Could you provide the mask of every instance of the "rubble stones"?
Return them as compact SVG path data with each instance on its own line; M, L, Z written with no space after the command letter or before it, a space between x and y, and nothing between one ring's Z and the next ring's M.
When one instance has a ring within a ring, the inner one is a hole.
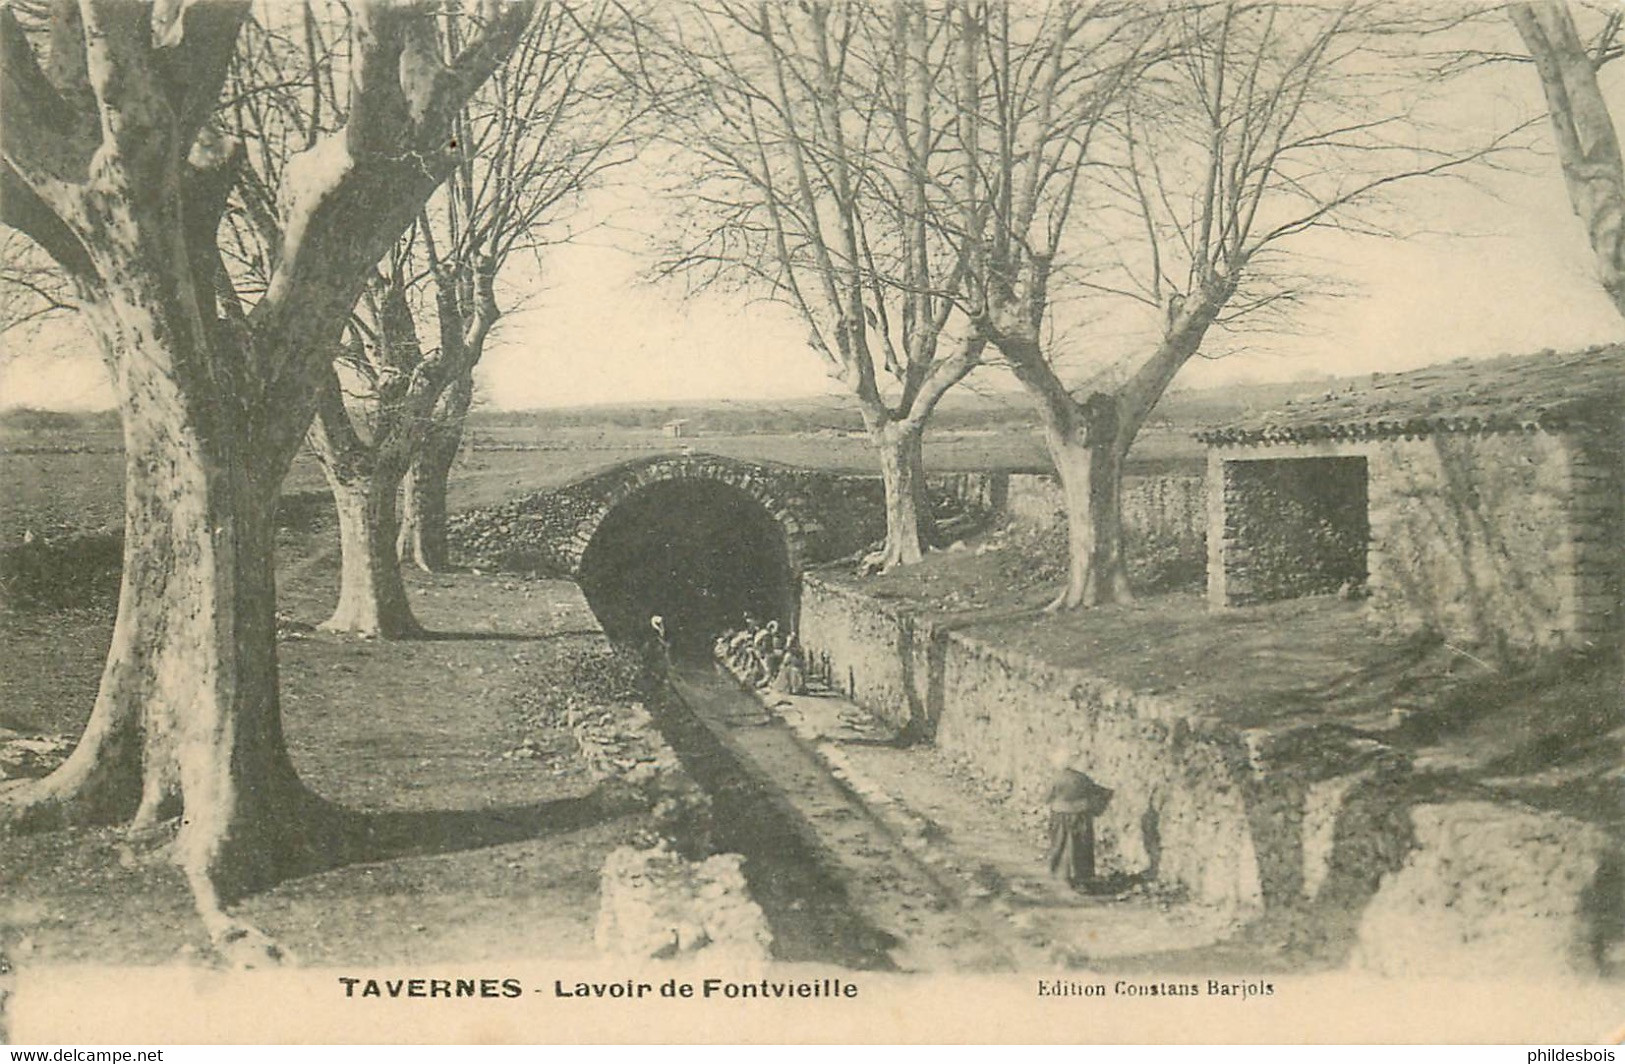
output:
M708 959L726 958L731 961L766 961L770 958L771 934L764 913L751 898L739 854L717 854L700 861L689 861L664 844L649 849L619 848L607 860L602 873L600 910L594 939L599 949L609 955L637 959L674 959L704 950Z
M1362 916L1354 965L1388 976L1414 977L1469 974L1491 980L1514 974L1521 979L1608 974L1618 966L1625 903L1619 842L1597 827L1554 813L1480 801L1417 805L1410 811L1417 844L1400 870L1386 877Z

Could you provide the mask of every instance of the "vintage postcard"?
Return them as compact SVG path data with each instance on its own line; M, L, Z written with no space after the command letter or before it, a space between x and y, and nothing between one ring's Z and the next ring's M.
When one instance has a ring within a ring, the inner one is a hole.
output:
M22 1045L345 1043L1587 1043L1625 1040L1625 685L1625 17L1613 3L1410 4L1371 0L468 0L4 0L0 220L0 1040Z

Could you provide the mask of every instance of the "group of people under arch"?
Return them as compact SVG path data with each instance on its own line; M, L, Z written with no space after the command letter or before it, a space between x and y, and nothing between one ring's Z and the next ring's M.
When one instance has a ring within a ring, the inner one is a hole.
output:
M791 695L803 695L807 689L806 661L795 632L782 633L778 620L770 620L761 625L752 614L746 613L742 628L727 630L718 635L713 646L713 653L719 663L743 683L756 688Z

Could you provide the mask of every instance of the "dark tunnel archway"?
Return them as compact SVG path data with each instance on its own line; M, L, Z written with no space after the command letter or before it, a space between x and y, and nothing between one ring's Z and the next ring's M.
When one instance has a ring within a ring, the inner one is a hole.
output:
M649 618L656 613L665 618L674 650L684 655L706 654L717 632L739 625L745 612L786 625L793 619L795 582L785 531L766 506L743 490L715 480L694 478L662 481L647 486L608 510L583 553L577 577L588 603L608 636L617 640L644 641L651 637Z

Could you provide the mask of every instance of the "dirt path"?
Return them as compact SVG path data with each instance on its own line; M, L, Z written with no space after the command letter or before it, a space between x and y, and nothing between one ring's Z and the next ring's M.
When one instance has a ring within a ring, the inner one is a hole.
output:
M1132 967L1145 958L1206 949L1238 932L1234 915L1165 896L1151 885L1124 883L1104 896L1079 895L1048 878L1043 865L1045 842L1039 821L993 799L970 775L930 746L903 745L858 707L827 690L803 697L772 696L766 704L728 677L705 669L684 669L677 683L708 725L795 813L845 883L857 909L899 938L893 953L904 966L977 970Z
M1006 932L1022 942L1029 953L1072 968L1107 966L1119 959L1203 947L1236 932L1236 923L1223 912L1170 899L1142 885L1125 883L1104 896L1081 895L1048 877L1043 860L1047 842L1034 817L1024 817L1007 804L993 802L966 771L931 747L894 745L843 735L836 727L795 728L804 740L815 735L814 748L866 792L864 798L884 810L884 818L918 859L932 869L964 905L982 907L1006 921ZM852 719L862 712L842 699L829 695L789 700L805 712L808 705ZM791 707L780 704L777 711L789 717Z
M777 833L781 850L798 843L815 856L818 867L801 878L828 903L845 903L879 934L888 965L905 970L1007 971L1030 967L1040 956L1025 948L995 913L963 902L956 888L915 856L896 834L835 778L796 736L731 679L702 666L678 670L673 683L720 749L732 765L713 775L741 775L752 796L729 816L737 830L754 830L759 837L734 841L752 860L773 842L759 836ZM751 883L768 914L788 907L772 893L790 888L763 874Z

